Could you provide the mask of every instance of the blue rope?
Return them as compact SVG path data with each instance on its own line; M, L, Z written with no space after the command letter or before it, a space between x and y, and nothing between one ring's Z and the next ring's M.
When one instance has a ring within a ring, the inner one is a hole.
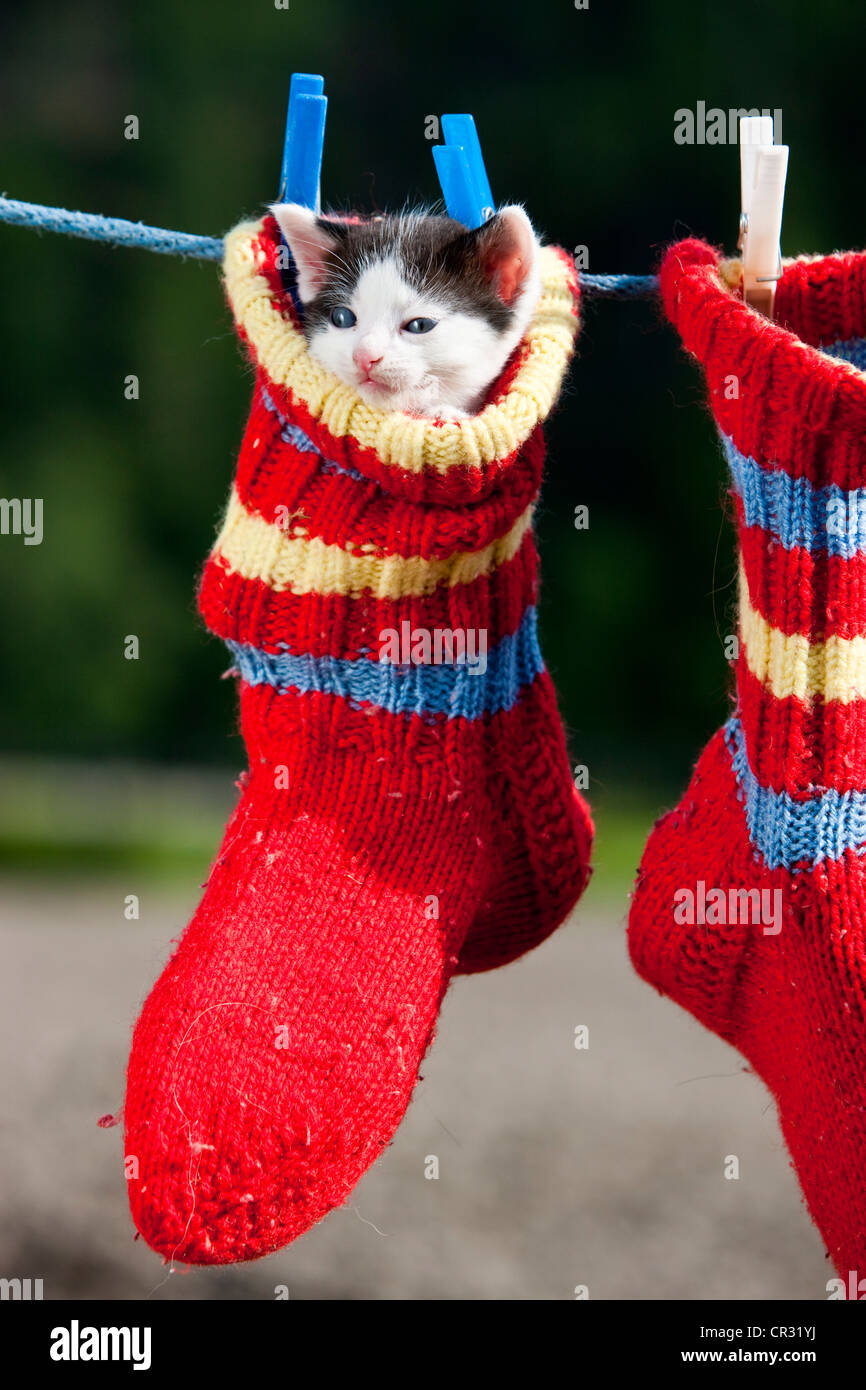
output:
M223 255L223 243L221 239L166 230L124 220L32 204L0 197L0 220L16 225L56 232L76 237L123 246L136 246L159 253L220 261Z
M0 196L0 222L54 232L119 246L132 246L150 250L157 253L215 261L222 261L223 239L167 230L125 220L23 202ZM580 272L578 277L581 288L588 296L621 299L651 298L658 291L658 278L654 276L622 275L592 275Z
M609 274L595 275L579 272L578 279L582 290L589 296L622 299L635 299L652 297L659 291L659 280L657 276L648 276L624 274Z

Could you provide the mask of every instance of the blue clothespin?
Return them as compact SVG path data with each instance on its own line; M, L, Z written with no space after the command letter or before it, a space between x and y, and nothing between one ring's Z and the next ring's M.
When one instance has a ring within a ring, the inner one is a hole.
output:
M279 203L294 202L320 212L320 183L327 101L323 93L324 80L321 75L294 73L291 78L278 198ZM297 292L296 268L286 246L285 239L280 237L289 260L282 270L282 281L300 315L301 307Z
M495 210L495 205L481 150L480 143L474 119L470 113L442 115L442 127L446 144L460 146L464 151L475 188L482 222L488 220Z
M298 203L317 212L320 208L320 183L327 101L323 93L324 79L319 74L293 73L291 79L278 201Z
M445 139L443 144L433 146L433 155L443 195L449 215L472 229L479 227L494 214L495 208L474 119L470 113L443 115L442 128Z

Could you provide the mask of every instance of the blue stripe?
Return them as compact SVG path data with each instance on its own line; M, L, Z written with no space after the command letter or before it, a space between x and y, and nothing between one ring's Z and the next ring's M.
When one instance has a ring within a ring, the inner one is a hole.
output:
M725 726L724 734L744 806L750 841L759 852L769 868L810 869L825 860L839 860L847 849L861 855L866 849L866 791L840 792L830 789L800 801L783 792L776 792L759 784L749 764L742 727L738 716L734 715Z
M853 338L846 340L840 340L820 348L823 352L846 361L861 371L866 371L866 338Z
M835 485L818 487L806 478L794 478L781 468L763 468L751 458L740 453L730 438L722 433L721 438L731 473L734 490L742 500L747 526L760 526L770 533L787 549L802 547L809 551L821 551L847 559L866 552L866 488L845 490Z
M288 653L272 655L248 645L228 642L242 679L251 685L269 684L281 692L291 689L302 693L319 692L343 696L356 708L369 704L394 714L473 719L513 708L523 688L531 684L544 668L538 643L536 609L529 607L517 631L506 637L486 653L486 668L482 671L469 664L403 665L361 658L353 660Z
M281 437L284 442L290 443L301 452L320 454L320 471L326 473L338 473L366 483L370 481L354 469L336 463L326 459L321 455L317 447L299 426L294 424L280 412L266 388L262 388L261 394L262 402L266 409L276 416L281 426Z

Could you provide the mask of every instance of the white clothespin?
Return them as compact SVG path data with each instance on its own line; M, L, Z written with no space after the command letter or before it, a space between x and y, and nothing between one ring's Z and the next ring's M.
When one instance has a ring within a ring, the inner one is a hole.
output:
M781 275L780 239L789 149L787 145L773 145L773 117L741 117L740 124L741 205L739 245L742 251L743 279L743 294L745 302L769 318L773 316L776 283Z

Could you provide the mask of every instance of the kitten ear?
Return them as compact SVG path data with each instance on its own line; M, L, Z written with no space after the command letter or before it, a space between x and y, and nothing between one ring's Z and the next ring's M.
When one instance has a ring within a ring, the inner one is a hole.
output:
M474 233L483 271L504 303L511 306L520 295L536 265L538 246L537 239L527 214L520 205L510 205L501 209Z
M270 208L288 245L297 268L298 293L302 302L306 303L315 297L327 277L327 254L339 246L339 228L337 223L330 224L316 215L312 210L297 204L275 204Z

